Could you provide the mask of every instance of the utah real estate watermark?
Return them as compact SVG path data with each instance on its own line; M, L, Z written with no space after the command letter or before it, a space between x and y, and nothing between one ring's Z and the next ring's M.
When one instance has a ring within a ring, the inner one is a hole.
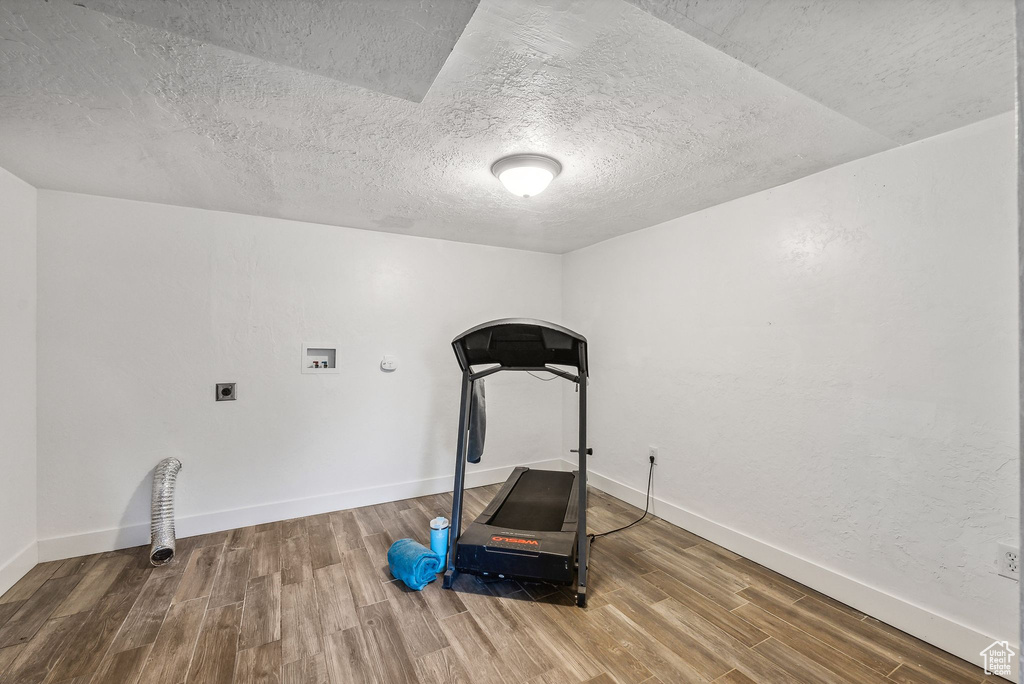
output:
M985 674L999 676L1008 678L1012 676L1012 659L1016 654L1011 649L1008 642L1004 641L996 641L980 652L984 665Z

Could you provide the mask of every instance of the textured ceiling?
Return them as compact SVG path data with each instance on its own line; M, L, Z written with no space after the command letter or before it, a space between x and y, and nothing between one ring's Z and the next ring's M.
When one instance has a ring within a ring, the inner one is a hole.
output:
M479 0L451 0L447 2L421 2L417 0L361 0L342 2L327 0L279 0L256 2L210 2L206 0L78 0L77 5L267 60L417 102L426 94L474 11Z
M590 0L549 2L483 0L469 18L472 2L325 3L332 20L295 10L280 18L276 0L137 2L114 0L3 0L0 8L0 165L41 187L555 252L567 251L804 176L837 164L1010 110L1013 105L1013 1L719 0L680 2ZM565 169L544 194L527 200L509 195L489 173L489 164L504 154L527 151L551 154Z
M1012 47L1014 36L1013 3L1008 0L628 0L670 24L901 144L946 131L1013 108L1014 66Z

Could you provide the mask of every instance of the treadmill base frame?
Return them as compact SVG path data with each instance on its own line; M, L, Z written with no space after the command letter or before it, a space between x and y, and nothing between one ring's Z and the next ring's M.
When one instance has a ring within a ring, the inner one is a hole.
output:
M572 585L576 578L576 530L543 532L510 529L474 522L469 525L458 542L455 552L454 566L457 571L485 577L503 578L568 585Z

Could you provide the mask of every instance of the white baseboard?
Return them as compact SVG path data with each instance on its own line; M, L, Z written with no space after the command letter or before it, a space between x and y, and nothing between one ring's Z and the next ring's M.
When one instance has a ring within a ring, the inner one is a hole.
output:
M184 537L288 519L450 491L453 486L453 476L444 476L280 502L178 518L175 523L177 537ZM149 544L149 522L129 526L87 532L38 540L39 561L54 560ZM469 469L466 474L466 488L503 482L515 466L504 466L485 470ZM563 462L560 458L521 465L560 470Z
M897 628L981 667L980 652L994 642L996 638L910 602L863 583L696 514L674 504L652 497L650 511L669 522L683 528ZM644 507L646 493L590 470L588 474L589 485L640 508ZM1020 681L1018 668L1015 660L1014 681ZM575 465L565 461L564 470Z
M39 562L38 555L38 544L34 540L4 564L0 569L0 596L6 592L31 569Z

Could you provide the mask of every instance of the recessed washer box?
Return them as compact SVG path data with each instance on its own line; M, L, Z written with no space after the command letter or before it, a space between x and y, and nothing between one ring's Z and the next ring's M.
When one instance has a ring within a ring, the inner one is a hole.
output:
M324 345L303 345L301 349L301 372L307 374L333 374L338 373L337 364L337 348Z

